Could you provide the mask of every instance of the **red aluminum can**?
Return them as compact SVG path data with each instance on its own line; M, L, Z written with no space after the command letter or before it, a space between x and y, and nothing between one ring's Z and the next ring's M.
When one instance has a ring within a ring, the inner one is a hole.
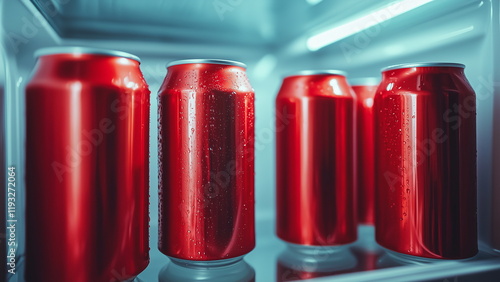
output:
M276 128L277 234L280 239L293 244L317 246L333 246L346 244L355 241L357 237L357 226L355 202L355 135L354 131L355 119L355 96L347 81L344 73L339 71L304 71L285 78L276 99Z
M121 281L138 275L149 263L148 231L149 99L149 89L140 71L138 58L125 52L75 47L56 47L39 50L36 54L38 58L33 76L26 89L26 241L26 281L69 281L74 282Z
M376 162L377 174L376 209L376 241L385 248L404 254L435 259L459 259L471 257L477 253L476 182L476 115L475 94L464 74L464 65L449 63L422 63L391 66L382 71L382 81L375 96L376 124Z
M178 60L169 64L167 75L159 91L159 251L176 260L199 261L209 261L240 258L255 247L254 216L254 92L246 75L246 66L238 62L223 60L200 60Z
M357 169L358 183L357 192L358 222L361 224L374 225L375 183L375 150L374 139L375 141L374 130L375 123L374 119L373 106L374 98L379 82L378 78L358 78L350 81L357 98L357 122L356 126L357 140Z

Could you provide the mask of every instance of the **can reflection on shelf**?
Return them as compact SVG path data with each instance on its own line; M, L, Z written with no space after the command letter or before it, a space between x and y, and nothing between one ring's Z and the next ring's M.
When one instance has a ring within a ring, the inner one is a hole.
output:
M315 278L336 275L356 271L358 264L356 258L348 247L321 247L303 246L288 244L287 248L279 255L277 263L277 272L276 281L291 281Z

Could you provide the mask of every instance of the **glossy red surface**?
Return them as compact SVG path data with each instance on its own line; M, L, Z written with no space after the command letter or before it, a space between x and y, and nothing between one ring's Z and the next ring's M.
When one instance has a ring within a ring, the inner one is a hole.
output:
M355 241L357 237L355 202L355 142L354 138L355 106L354 94L343 75L317 75L293 76L285 78L276 100L276 117L277 207L277 236L283 240L294 244L324 246L345 244Z
M473 90L466 79L462 68L454 67L418 67L385 71L375 99L377 141L376 146L377 187L376 204L376 238L378 243L387 248L401 253L423 257L443 259L459 259L473 256L477 253L476 200L476 118L475 95Z
M159 92L159 186L159 250L166 255L181 259L203 261L225 259L241 256L251 251L255 245L254 216L254 92L246 76L245 68L227 65L199 63L200 64L181 64L168 67L168 73Z
M127 58L91 54L56 54L39 57L34 74L26 89L26 172L26 250L26 280L31 281L69 281L73 282L120 281L137 275L149 264L148 223L149 91L140 71L138 62Z
M374 225L375 181L375 144L374 127L375 125L373 109L373 101L378 85L353 85L352 88L356 94L357 100L357 171L358 185L357 192L358 222L362 224Z

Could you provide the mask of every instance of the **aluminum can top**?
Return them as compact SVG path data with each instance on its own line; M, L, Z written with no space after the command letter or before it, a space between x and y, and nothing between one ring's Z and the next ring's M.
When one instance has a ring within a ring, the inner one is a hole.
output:
M393 65L381 69L381 73L389 70L401 69L406 68L427 67L448 67L465 68L464 64L457 63L441 62L421 62L419 63L409 63Z
M34 57L38 57L47 55L64 54L76 54L74 55L83 54L89 54L104 55L109 56L122 57L134 60L140 62L139 57L126 52L106 49L85 47L69 46L59 46L57 47L51 47L43 48L38 50L34 53Z
M247 67L245 64L240 62L231 60L215 59L186 59L184 60L179 60L173 61L167 64L166 66L167 68L173 66L177 65L190 64L214 64L225 65L242 67L242 68L246 69Z
M295 76L302 76L321 75L334 75L347 76L347 73L343 71L330 69L331 70L303 70L291 73L286 75L285 78Z

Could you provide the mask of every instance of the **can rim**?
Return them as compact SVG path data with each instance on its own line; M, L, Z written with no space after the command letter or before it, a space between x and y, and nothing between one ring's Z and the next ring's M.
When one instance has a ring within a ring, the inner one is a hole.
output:
M176 60L166 64L166 68L177 65L190 64L215 64L231 66L236 66L241 67L245 69L247 68L246 64L243 63L238 61L221 59L185 59L181 60Z
M345 77L347 76L347 72L339 70L329 69L327 70L303 70L290 73L284 77L301 76L320 75L340 75Z
M69 46L58 46L56 47L48 47L39 49L35 51L34 56L36 58L46 55L61 54L93 54L120 57L131 59L136 61L140 63L141 62L139 57L135 55L122 51L106 49L96 48L91 47Z
M375 86L380 84L380 79L376 77L358 77L360 78L356 78L348 79L348 80L351 86Z
M381 69L381 72L384 72L390 70L400 69L404 68L425 67L448 67L465 68L464 64L457 63L443 62L421 62L419 63L408 63L392 65Z

